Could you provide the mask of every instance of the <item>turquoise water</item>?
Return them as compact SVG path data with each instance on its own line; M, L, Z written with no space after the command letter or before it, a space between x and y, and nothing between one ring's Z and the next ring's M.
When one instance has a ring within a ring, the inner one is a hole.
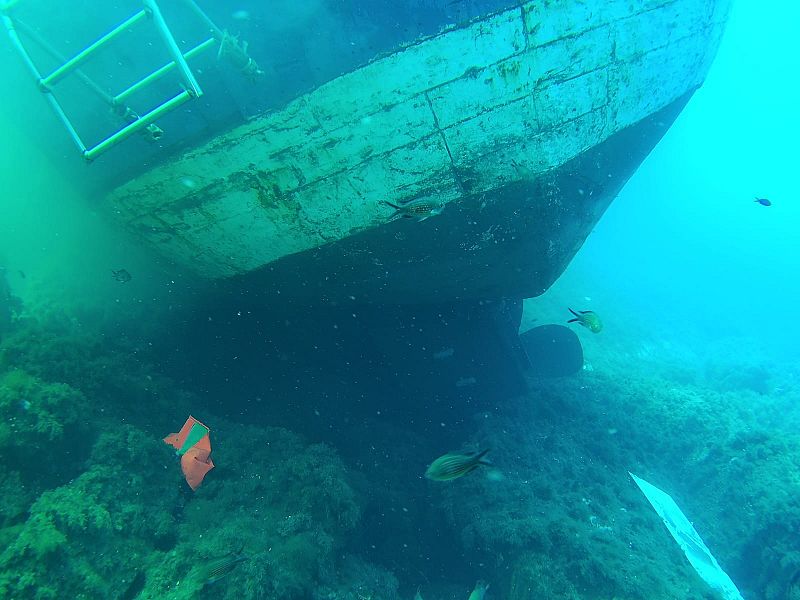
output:
M255 2L202 7L248 44L270 81L254 88L210 61L198 65L206 96L165 118L168 140L152 146L135 137L85 165L6 38L0 35L0 130L0 598L162 599L213 598L384 600L479 600L484 581L486 599L709 599L722 597L699 577L628 473L633 472L671 495L745 599L800 599L799 411L797 327L798 265L796 178L800 57L793 28L800 15L794 3L736 1L709 77L598 222L558 280L542 296L423 305L309 303L292 298L259 310L246 276L222 285L172 261L114 223L104 202L108 190L191 146L444 26L515 6L514 2L320 2L298 5L280 1L268 12ZM584 356L569 376L534 376L520 357L516 331L570 320L569 308L594 311L604 323L600 333L572 324ZM17 10L63 53L78 50L81 32L103 31L119 6L98 9L79 23L60 5L20 2ZM193 492L166 437L179 431L190 414L208 426L214 466ZM489 463L449 482L425 478L427 466L444 453L486 450ZM118 52L86 67L86 73L135 72L151 56L125 37ZM110 119L103 110L80 112L80 101L72 99L81 123L98 136ZM99 78L111 90L117 80Z

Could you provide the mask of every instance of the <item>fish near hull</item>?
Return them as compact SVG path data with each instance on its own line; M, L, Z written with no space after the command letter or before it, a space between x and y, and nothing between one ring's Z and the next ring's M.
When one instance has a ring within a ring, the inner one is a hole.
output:
M580 248L606 209L690 98L689 93L652 117L615 135L549 173L530 180L515 182L488 192L466 195L459 202L449 204L441 214L421 222L403 219L408 224L400 228L397 222L366 230L306 252L289 255L245 274L233 276L216 284L219 289L233 293L245 286L252 292L240 300L259 306L278 306L289 297L310 301L322 297L345 304L353 297L366 302L405 304L428 304L503 298L526 298L541 295L558 278Z
M719 43L730 2L698 0L646 3L610 0L594 11L580 0L566 0L557 6L534 1L450 28L347 73L296 99L280 110L256 118L123 185L109 195L110 213L154 248L206 278L261 291L250 298L262 305L294 298L360 299L378 302L421 303L539 295L557 279L609 205L703 81ZM401 228L388 222L383 200L389 189L396 205L422 198L448 207L439 215ZM187 172L197 181L193 189L179 183Z

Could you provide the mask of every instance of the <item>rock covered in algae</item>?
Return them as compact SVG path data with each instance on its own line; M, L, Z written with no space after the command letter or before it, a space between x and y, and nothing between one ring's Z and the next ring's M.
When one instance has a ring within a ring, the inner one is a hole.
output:
M172 450L158 438L129 425L109 429L96 440L84 472L70 482L42 493L31 505L27 519L13 527L13 536L0 557L0 597L27 598L75 598L124 597L132 585L142 584L134 598L193 599L207 584L196 576L198 564L241 548L248 558L213 586L214 598L308 598L320 586L339 583L336 566L340 550L359 521L361 508L343 463L329 446L305 443L300 437L280 428L259 428L228 424L215 418L217 439L226 440L218 454L219 467L196 493L187 492ZM387 586L376 578L375 587Z
M339 552L360 520L360 501L353 489L347 469L334 451L324 444L307 444L300 436L280 428L236 425L218 421L212 433L216 440L229 440L216 451L217 468L187 505L177 529L177 542L167 562L150 572L147 590L166 600L189 598L203 588L203 582L197 579L193 563L200 557L217 557L240 548L249 557L226 577L213 585L222 599L248 597L281 599L309 598L316 588L334 577Z
M121 426L101 435L94 445L86 470L70 482L42 493L30 507L27 520L17 526L15 538L0 555L0 597L45 599L69 597L76 598L120 597L124 591L124 580L137 566L145 563L155 547L169 544L174 532L174 512L180 501L180 489L174 475L156 466L165 458L159 441L130 426Z

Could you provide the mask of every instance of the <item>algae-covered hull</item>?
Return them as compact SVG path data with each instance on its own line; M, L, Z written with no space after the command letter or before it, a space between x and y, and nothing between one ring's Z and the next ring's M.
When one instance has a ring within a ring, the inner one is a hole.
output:
M701 84L716 51L729 6L729 0L615 0L596 4L570 0L563 2L528 2L440 32L330 81L279 110L254 119L121 186L111 194L110 205L124 224L165 255L210 279L247 280L249 288L267 296L418 302L537 296L558 277L614 197ZM399 204L423 198L446 204L443 213L421 222L410 220L387 221L392 211L383 201Z

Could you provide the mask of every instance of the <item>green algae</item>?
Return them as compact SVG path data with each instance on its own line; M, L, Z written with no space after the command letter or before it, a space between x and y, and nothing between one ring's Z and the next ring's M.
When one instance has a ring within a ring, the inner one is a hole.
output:
M179 422L191 403L191 396L175 389L174 383L127 360L130 354L123 344L101 344L93 329L57 321L40 322L30 319L4 339L0 352L0 406L8 417L0 426L0 450L10 459L0 470L0 489L4 490L0 526L0 539L8 541L0 555L0 596L19 598L77 598L124 597L133 582L145 582L135 598L193 598L205 585L192 575L202 561L244 545L250 559L213 587L214 597L257 597L305 598L327 572L334 572L335 552L360 519L360 508L345 467L330 446L306 443L301 437L279 428L256 428L228 423L212 416L214 434L222 441L214 456L221 464L196 494L189 493L172 450L160 439L174 426L154 423Z
M58 593L76 597L121 597L140 571L146 571L145 585L138 598L192 598L206 586L193 572L203 561L243 546L249 559L213 587L225 598L254 597L254 590L268 598L306 598L320 581L320 572L333 571L334 551L342 546L343 535L358 523L359 511L356 499L346 480L346 470L330 448L320 445L305 445L300 438L280 429L259 429L228 426L231 433L249 442L221 457L231 462L216 480L210 476L199 492L189 499L172 451L162 441L125 424L100 435L92 449L87 470L71 482L42 493L30 508L28 517L15 533L15 540L0 556L0 596L20 598L55 598L49 584L55 574ZM260 450L259 461L248 460L255 450Z
M216 467L195 494L188 490L172 451L160 438L177 428L199 400L142 359L132 362L126 340L101 341L90 326L19 319L0 345L0 408L11 417L0 424L0 453L13 459L0 464L0 596L18 598L110 598L181 600L195 597L350 600L410 598L420 585L427 600L459 597L477 575L490 581L492 594L512 600L552 597L637 600L647 598L701 599L711 597L626 474L631 469L671 491L722 564L747 591L770 600L783 599L800 569L800 554L794 551L800 522L795 465L800 456L796 419L784 417L800 396L789 380L768 369L768 395L752 385L730 385L724 373L660 360L661 368L633 370L626 356L608 353L594 370L569 379L536 383L529 394L475 415L466 429L473 445L490 445L497 471L437 487L419 477L439 444L415 433L369 423L390 453L367 469L341 457L333 445L311 441L289 429L238 423L208 412L202 416L212 430ZM215 585L204 584L201 564L240 549L249 557ZM450 552L454 560L440 559L438 572L429 572L429 555Z
M44 444L56 444L63 441L69 430L80 426L80 418L88 406L88 402L81 392L64 383L47 383L20 370L12 370L0 376L0 409L6 417L0 424L0 447L14 446L21 451L31 447L37 448Z
M9 597L32 598L47 597L48 582L56 582L60 594L78 598L121 596L126 575L136 569L136 557L147 554L171 533L173 510L180 498L175 477L163 470L152 473L155 460L163 460L163 450L158 442L129 426L120 426L117 430L101 434L95 443L86 470L73 480L42 493L29 509L28 516L16 536L15 540L0 556L0 590L5 590Z

